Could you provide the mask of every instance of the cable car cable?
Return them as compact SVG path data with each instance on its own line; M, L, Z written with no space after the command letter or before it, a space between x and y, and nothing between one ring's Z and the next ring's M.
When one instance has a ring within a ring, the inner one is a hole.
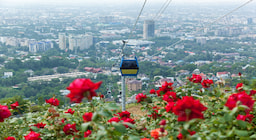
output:
M157 20L157 18L159 18L167 8L172 1L173 0L167 0L165 4L163 5L158 13L153 19L153 20ZM162 9L162 10L161 11L161 9Z
M195 32L194 34L202 30L207 27L208 27L217 22L223 18L227 16L241 8L252 2L254 0L250 0L245 3L234 9L220 17L215 20L211 22L205 26L201 28L196 31ZM176 42L167 47L168 48L169 48L177 44L179 44L179 43L184 41L185 40L180 40ZM153 55L151 56L154 56L158 54L159 54L159 52ZM192 33L191 31L190 33Z
M128 42L133 32L134 31L136 26L139 19L146 4L147 0L145 0L143 5L138 16L137 17L137 18L133 27L128 38L128 41L126 42Z
M170 0L166 0L164 4L162 5L160 9L157 13L153 18L153 20L157 17L162 10L168 2Z

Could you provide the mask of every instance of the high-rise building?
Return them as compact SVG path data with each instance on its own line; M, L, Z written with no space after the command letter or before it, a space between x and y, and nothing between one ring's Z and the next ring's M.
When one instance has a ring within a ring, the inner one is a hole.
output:
M88 34L84 35L75 35L77 36L70 35L69 38L69 48L70 50L74 50L79 48L81 50L88 49L92 44L93 46L93 36L91 35L87 35Z
M50 41L43 41L37 42L35 41L31 41L29 44L29 52L33 52L34 53L39 52L43 52L48 50L52 48L53 48L53 43Z
M152 20L146 20L144 21L143 30L143 39L149 39L154 37L155 27L155 22Z
M61 50L65 50L66 48L66 37L65 33L59 33L59 47Z
M247 24L253 24L253 19L252 18L248 18L247 20Z

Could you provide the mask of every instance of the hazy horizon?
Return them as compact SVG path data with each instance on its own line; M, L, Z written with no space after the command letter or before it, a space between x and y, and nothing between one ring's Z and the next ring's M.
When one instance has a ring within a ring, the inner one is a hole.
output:
M25 5L29 5L34 4L32 5L51 4L56 4L63 5L70 4L74 5L79 4L98 5L109 5L113 4L117 5L128 4L139 4L144 2L144 0L100 0L100 3L99 1L91 0L71 0L73 1L67 0L21 0L0 0L0 6L3 5L19 5L23 6ZM206 4L208 3L213 4L228 4L241 3L241 4L246 2L249 0L173 0L172 3L181 4L185 4L183 5L190 4L197 4L195 3ZM166 0L147 0L147 3L162 4L166 2Z

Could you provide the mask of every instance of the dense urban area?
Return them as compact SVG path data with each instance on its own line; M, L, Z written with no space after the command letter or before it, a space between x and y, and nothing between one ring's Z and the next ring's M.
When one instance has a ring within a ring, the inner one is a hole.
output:
M145 8L134 30L133 28L140 9L141 3L137 5L96 7L71 5L57 7L49 4L25 7L0 6L0 98L2 103L8 100L29 99L39 104L43 104L46 98L50 98L54 95L61 99L61 105L68 102L64 97L67 92L66 87L77 77L90 78L94 81L104 81L98 92L104 95L108 101L118 101L121 88L121 76L119 68L122 54L122 39L128 42L123 50L125 58L132 59L136 56L139 62L139 73L137 77L126 77L127 92L129 97L140 92L146 93L150 89L160 87L163 81L173 82L176 87L183 85L186 78L194 73L199 74L205 79L211 79L215 81L224 80L228 86L233 87L239 78L238 73L242 73L242 77L248 80L248 84L252 84L256 89L256 70L256 18L255 3L213 22L239 5L234 4L220 5L203 5L199 8L195 5L188 6L171 4L162 14L156 14L161 5L150 5Z

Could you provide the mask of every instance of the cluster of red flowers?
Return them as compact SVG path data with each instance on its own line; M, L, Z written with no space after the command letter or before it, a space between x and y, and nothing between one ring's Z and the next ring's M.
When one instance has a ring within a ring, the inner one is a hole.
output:
M203 119L204 117L202 112L206 110L207 110L207 106L206 108L203 104L201 104L199 100L195 100L193 97L187 96L185 96L181 98L183 99L177 101L175 105L174 107L173 105L172 111L174 114L178 116L178 121L188 121L192 119L199 118L199 119Z
M203 88L208 88L213 84L213 80L205 79L204 79L201 84Z
M19 105L18 101L17 101L9 106L11 106L11 109L17 109L17 108Z
M190 81L194 83L201 83L202 87L204 88L208 88L213 84L213 80L207 79L202 80L202 77L200 75L192 74L192 77L188 78L189 80Z
M72 115L73 115L75 111L74 112L71 108L69 109L64 113L68 113Z
M51 98L47 100L48 99L44 100L47 102L45 103L48 103L54 106L59 106L59 100L58 99L53 97L54 98Z
M123 112L115 114L113 115L118 117L113 117L107 121L111 123L114 122L119 122L128 123L135 124L135 123L134 119L131 119L130 116L130 112L126 111L121 111ZM125 124L124 125L127 129L129 126Z
M35 124L32 126L36 126L35 127L43 129L43 128L47 125L42 123L42 122L40 123Z
M158 87L160 88L156 91L157 95L157 96L161 96L167 92L174 89L173 88L172 85L174 84L170 82L171 83L169 83L165 81L164 84L163 83L161 87ZM154 90L150 91L153 93Z
M97 94L95 91L96 90L99 88L102 82L93 83L90 79L80 78L82 79L76 79L66 88L71 92L66 96L69 97L71 102L80 103L83 99L85 96L89 101L93 99L91 98L98 95Z
M139 93L136 97L137 103L144 101L147 97L147 96L142 93Z
M202 77L200 75L192 74L192 76L193 77L189 78L189 82L190 81L194 83L201 83L202 79Z
M76 124L66 124L63 128L64 133L67 135L75 135L73 134L79 131L76 129Z
M244 105L248 107L248 109L245 109L245 111L246 115L240 115L240 113L237 117L237 120L241 120L251 122L254 117L252 114L248 114L253 110L254 102L256 102L252 99L251 95L255 95L254 94L252 90L249 96L245 91L241 91L242 89L240 88L238 88L238 90L240 89L240 91L242 92L231 94L233 95L230 95L225 105L226 106L231 110L239 105L240 103L240 105ZM241 86L237 86L239 87ZM239 104L238 103L239 101Z
M239 91L242 91L243 89L243 83L239 83L236 85L236 89Z
M163 115L159 114L159 110L160 108L156 106L155 106L151 109L153 109L153 111L151 115L147 115L150 117L151 117L156 120L157 118L162 116Z
M176 97L176 92L172 92L168 91L163 95L163 100L169 103L170 102L174 102L178 100L177 95Z

